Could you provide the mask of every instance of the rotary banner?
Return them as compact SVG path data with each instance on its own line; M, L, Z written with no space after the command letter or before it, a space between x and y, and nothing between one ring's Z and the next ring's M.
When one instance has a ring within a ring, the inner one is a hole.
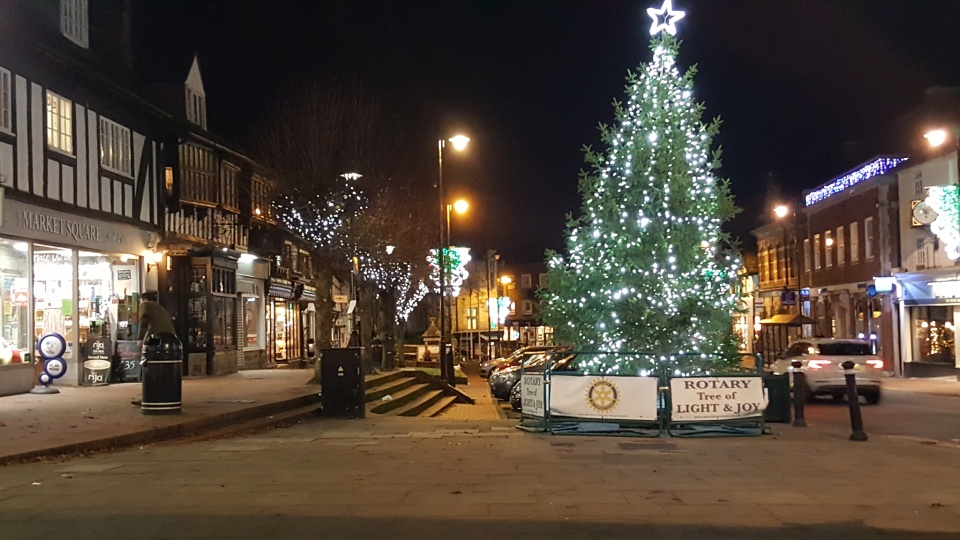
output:
M551 415L584 418L655 421L657 417L657 379L652 377L610 377L588 376L564 376L554 375L551 380L551 386L549 399Z
M760 377L703 377L704 378L675 378L670 380L672 406L671 421L720 420L728 420L755 417L763 414L767 401Z

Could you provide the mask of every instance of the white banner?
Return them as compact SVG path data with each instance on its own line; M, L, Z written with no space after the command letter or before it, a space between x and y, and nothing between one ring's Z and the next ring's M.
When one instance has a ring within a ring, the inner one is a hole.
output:
M523 374L521 382L521 412L526 415L534 416L542 418L545 416L545 389L543 373L536 373L532 374Z
M766 406L766 401L761 377L737 377L703 378L671 378L671 421L714 420L726 420L761 416Z
M657 379L653 377L624 377L572 376L554 375L551 379L551 386L549 398L551 414L569 417L656 421L657 417Z

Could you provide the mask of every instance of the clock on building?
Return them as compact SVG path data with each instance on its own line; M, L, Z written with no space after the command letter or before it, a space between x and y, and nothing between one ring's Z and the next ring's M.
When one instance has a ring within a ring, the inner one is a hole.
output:
M916 204L913 205L912 216L916 223L916 226L928 225L937 219L938 214L934 209L923 201L916 201Z

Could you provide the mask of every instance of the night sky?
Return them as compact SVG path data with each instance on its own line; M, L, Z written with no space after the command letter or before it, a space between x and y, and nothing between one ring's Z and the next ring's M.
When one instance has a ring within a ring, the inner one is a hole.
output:
M142 68L158 55L199 53L207 94L210 130L242 145L280 94L302 81L358 80L376 92L413 145L405 167L411 177L422 178L426 197L437 175L436 140L462 131L473 139L467 155L445 155L444 178L453 195L466 195L472 202L470 217L454 219L452 241L480 252L496 248L508 262L540 261L545 248L562 248L565 214L578 211L577 175L583 163L581 145L598 143L597 123L613 121L612 99L622 98L625 72L650 59L647 7L659 7L661 1L483 0L405 1L164 0L135 3L136 37ZM892 127L922 103L928 86L960 86L960 2L953 0L675 0L674 8L687 11L677 34L683 41L679 61L682 66L698 64L695 95L707 105L707 117L720 116L725 120L717 141L725 151L720 175L729 178L742 213L728 228L745 246L778 192L794 195L823 183L875 155L915 150L889 141Z

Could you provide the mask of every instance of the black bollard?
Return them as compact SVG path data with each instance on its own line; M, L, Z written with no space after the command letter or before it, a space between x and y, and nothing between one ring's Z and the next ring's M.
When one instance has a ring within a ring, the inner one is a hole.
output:
M855 376L855 372L854 368L856 364L852 361L847 360L841 364L844 370L845 379L850 412L852 432L850 436L850 440L855 441L864 441L868 440L867 434L863 431L863 427Z
M804 415L804 404L806 396L805 387L805 375L801 370L802 362L798 361L793 361L791 365L793 369L794 387L793 400L794 398L794 420L792 424L795 427L807 427Z

